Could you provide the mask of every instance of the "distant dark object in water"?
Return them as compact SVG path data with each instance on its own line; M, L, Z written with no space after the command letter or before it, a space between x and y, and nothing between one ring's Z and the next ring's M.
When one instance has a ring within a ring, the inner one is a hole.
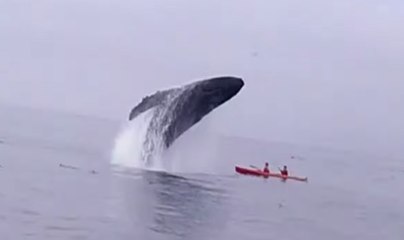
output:
M74 166L62 164L59 164L60 167L72 169L77 170L78 168Z
M223 77L217 77L199 81L180 87L158 92L150 96L145 97L137 106L132 109L129 116L129 120L132 120L142 113L150 109L155 109L154 113L147 131L148 136L153 134L161 137L164 145L167 148L182 134L198 122L213 110L229 100L237 94L245 84L241 78L225 76Z
M304 160L304 158L300 156L293 156L292 154L291 159Z

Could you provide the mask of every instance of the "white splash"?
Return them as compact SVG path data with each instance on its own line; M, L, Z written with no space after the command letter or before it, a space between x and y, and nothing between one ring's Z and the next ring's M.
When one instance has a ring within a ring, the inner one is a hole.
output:
M112 159L111 164L122 167L141 168L146 168L150 170L168 170L170 166L170 162L161 160L165 149L165 145L163 141L163 134L167 129L172 121L173 113L173 104L185 89L183 88L179 88L170 92L165 98L161 100L161 104L142 113L132 120L127 123L115 140L115 145L112 154Z
M131 121L128 122L123 128L115 140L115 144L112 153L112 159L111 164L118 166L124 167L139 168L148 168L157 170L162 168L161 161L158 162L159 154L151 153L149 148L145 145L145 141L147 138L149 126L152 119L154 115L154 109L149 109L149 110L141 114ZM150 159L151 154L154 159ZM157 140L153 139L152 142ZM147 162L146 159L149 159Z

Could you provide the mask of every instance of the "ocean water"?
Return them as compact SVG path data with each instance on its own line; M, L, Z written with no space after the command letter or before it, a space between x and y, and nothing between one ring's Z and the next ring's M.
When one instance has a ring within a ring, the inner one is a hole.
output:
M36 239L40 240L61 239L230 239L311 239L404 239L404 162L400 159L387 159L383 157L277 143L269 143L238 137L215 137L214 142L209 135L203 135L203 123L192 129L189 134L180 139L167 160L172 162L172 172L150 171L112 165L111 160L115 140L121 128L121 123L90 117L11 107L0 106L0 240ZM309 183L256 178L236 175L233 170L236 164L247 166L251 164L261 166L267 160L273 168L287 164L292 174L309 177ZM190 141L192 146L182 147Z

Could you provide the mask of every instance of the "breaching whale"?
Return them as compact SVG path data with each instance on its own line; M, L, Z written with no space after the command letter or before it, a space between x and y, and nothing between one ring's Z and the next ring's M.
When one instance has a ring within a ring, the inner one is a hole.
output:
M151 139L159 138L165 148L169 148L177 138L217 107L228 101L238 93L244 85L243 79L237 77L223 76L198 81L179 87L157 92L152 95L144 97L140 103L132 109L129 116L129 120L133 120L142 113L152 109L153 111L146 135L145 144L149 148L153 149L155 144Z

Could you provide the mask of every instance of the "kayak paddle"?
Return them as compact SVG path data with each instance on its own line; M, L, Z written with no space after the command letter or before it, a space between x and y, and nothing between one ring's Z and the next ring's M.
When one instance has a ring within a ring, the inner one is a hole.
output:
M261 169L253 165L248 165L252 168L253 168L261 170Z

